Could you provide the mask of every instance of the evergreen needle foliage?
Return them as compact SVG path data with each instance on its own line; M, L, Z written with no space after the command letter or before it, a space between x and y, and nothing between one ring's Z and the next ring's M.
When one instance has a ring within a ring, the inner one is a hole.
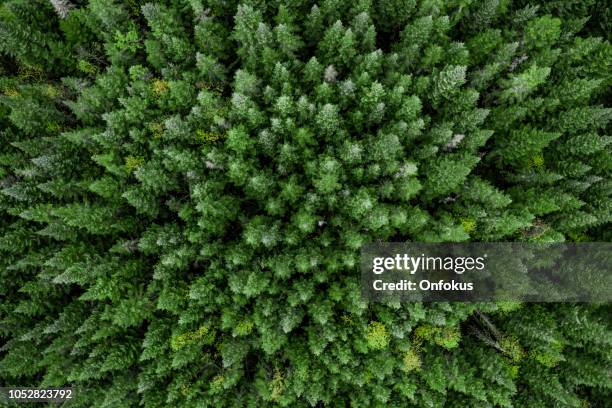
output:
M610 305L489 303L485 304L370 304L360 297L359 247L377 241L459 242L464 241L611 241L612 169L610 128L612 76L611 13L608 2L565 0L536 3L519 0L367 0L281 1L245 0L89 1L3 0L0 7L0 386L76 387L74 407L604 407L612 401Z

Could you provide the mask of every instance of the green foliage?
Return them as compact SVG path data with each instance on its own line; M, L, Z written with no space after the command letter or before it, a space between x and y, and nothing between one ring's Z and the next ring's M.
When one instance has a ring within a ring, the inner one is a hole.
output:
M376 241L609 241L612 218L610 179L612 55L609 5L593 1L551 1L535 6L524 0L412 0L293 2L249 1L10 1L0 3L0 274L0 382L4 386L74 386L78 392L74 407L238 407L242 406L559 407L607 406L612 388L609 372L612 343L609 305L557 304L368 303L359 296L359 248Z
M386 348L389 344L390 336L386 328L382 323L378 322L373 322L369 324L367 331L366 340L369 348L376 350L380 350Z
M457 327L437 327L428 325L424 325L418 327L414 332L416 341L420 343L422 340L427 340L447 349L451 349L456 347L459 345L460 337L460 333Z

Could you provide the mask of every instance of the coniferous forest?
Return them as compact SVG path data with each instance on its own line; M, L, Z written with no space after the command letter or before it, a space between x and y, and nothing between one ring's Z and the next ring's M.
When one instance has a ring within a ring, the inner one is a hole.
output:
M371 303L361 298L359 262L360 246L373 242L612 242L612 126L612 8L608 1L584 0L533 1L515 0L166 0L4 0L0 10L0 387L75 387L70 407L606 407L612 399L612 308L610 304L493 302L483 303Z

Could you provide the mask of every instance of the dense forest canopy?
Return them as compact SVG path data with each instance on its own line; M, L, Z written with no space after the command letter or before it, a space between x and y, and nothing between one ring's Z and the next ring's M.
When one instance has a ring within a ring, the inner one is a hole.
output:
M604 407L612 398L610 304L436 303L368 303L360 295L359 248L366 243L393 241L446 242L610 242L612 214L611 142L612 58L610 8L607 2L568 0L537 2L502 0L327 0L323 1L205 0L145 1L8 0L0 5L0 386L75 387L74 407L302 407Z

